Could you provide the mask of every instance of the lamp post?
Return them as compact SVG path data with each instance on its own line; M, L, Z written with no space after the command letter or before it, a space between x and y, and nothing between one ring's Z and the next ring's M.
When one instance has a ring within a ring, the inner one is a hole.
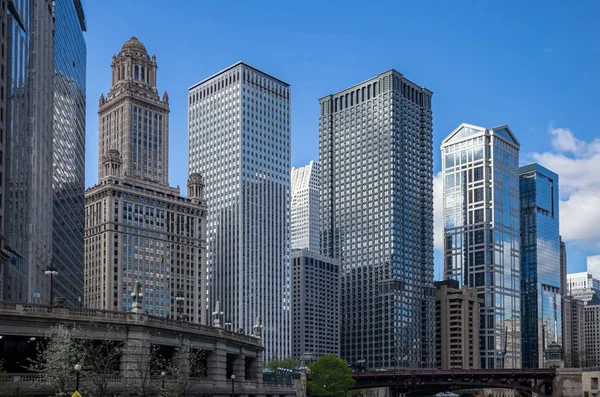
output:
M183 296L176 296L175 300L176 302L177 316L178 318L176 319L181 320L182 318L182 310L180 310L180 307L185 299Z
M82 367L80 364L75 364L74 368L76 375L76 391L80 390L79 389L80 381L80 374Z
M231 378L232 383L232 387L231 391L232 397L234 393L235 377L235 374L232 374L230 378Z
M45 272L45 275L50 276L50 305L52 308L53 304L53 278L58 275L58 272L56 268L51 264L47 269Z
M165 379L166 373L165 371L162 371L160 375L161 375L162 383L161 391L162 390L164 390L165 383Z

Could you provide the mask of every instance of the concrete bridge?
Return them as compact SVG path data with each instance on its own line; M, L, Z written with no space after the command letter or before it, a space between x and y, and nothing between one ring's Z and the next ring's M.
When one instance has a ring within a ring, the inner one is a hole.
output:
M0 302L0 356L4 361L7 374L0 376L0 394L10 394L7 390L19 389L22 395L47 395L55 391L40 386L43 380L40 374L25 373L23 362L27 355L35 354L35 344L47 336L52 326L63 325L74 327L80 331L79 338L91 340L111 340L123 346L119 369L105 379L111 393L121 393L140 360L132 355L130 347L135 345L138 356L149 356L151 347L158 347L172 351L185 343L189 348L203 353L205 369L203 376L189 379L189 388L192 395L220 396L233 395L242 397L267 396L296 396L292 385L263 383L262 378L262 357L264 349L259 338L203 325L128 312L108 311L67 307L52 307L44 305ZM154 373L147 381L154 391L167 388L175 381L170 374L163 375Z

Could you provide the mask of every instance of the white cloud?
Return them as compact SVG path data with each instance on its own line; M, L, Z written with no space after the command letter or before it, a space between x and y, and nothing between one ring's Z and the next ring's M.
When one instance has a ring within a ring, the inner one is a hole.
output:
M575 153L581 150L585 143L575 138L574 134L569 129L559 128L554 128L551 122L548 132L553 136L552 140L552 144L553 148L559 152L568 152Z
M433 181L434 197L434 248L438 250L443 250L443 235L444 231L443 218L443 182L442 173L441 171L434 175Z
M551 123L548 132L552 137L551 142L555 152L531 153L526 157L559 174L559 186L561 199L559 208L560 214L561 232L563 239L585 248L591 249L600 247L600 140L589 142L577 139L575 135L571 130L564 128L555 128Z

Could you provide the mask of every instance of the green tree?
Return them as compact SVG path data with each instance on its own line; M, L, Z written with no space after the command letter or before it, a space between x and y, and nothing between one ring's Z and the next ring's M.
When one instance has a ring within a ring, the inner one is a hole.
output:
M352 378L350 369L347 362L333 355L327 355L319 358L316 362L309 365L309 379L307 383L308 396L323 397L344 397L348 395L349 391L353 389L356 381Z
M266 368L270 369L275 372L276 372L278 368L291 369L291 370L295 369L299 367L299 362L297 359L290 357L283 359L273 359L267 363Z

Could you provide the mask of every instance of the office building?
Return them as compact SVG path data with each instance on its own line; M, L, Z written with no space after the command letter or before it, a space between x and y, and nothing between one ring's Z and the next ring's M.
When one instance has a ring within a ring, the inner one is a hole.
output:
M50 297L49 279L45 272L52 263L53 181L53 143L54 49L54 11L57 6L50 0L16 0L2 3L8 7L2 11L6 13L6 51L2 56L6 65L6 80L2 79L6 92L5 107L0 108L0 120L4 120L4 132L0 140L4 142L4 233L4 249L9 258L9 263L4 270L3 300L49 303Z
M521 250L520 254L521 264L521 288L522 292L521 307L522 329L522 368L541 368L544 364L543 360L547 358L546 349L551 343L562 343L562 306L561 283L561 243L559 231L559 182L557 174L535 163L520 167L519 172L521 219Z
M520 223L519 202L519 178L518 171L519 143L507 126L489 129L462 123L442 143L444 237L444 268L445 278L459 281L460 285L466 285L477 289L479 297L485 300L481 307L480 340L481 367L489 369L500 368L519 368L521 364L521 292L519 246Z
M567 256L566 245L561 236L560 239L560 274L561 296L565 296L568 295L567 288Z
M575 299L571 296L565 296L563 303L563 344L565 367L570 368L579 368L582 364L581 358L584 354L584 343L585 339L584 328L584 303L580 300Z
M291 250L291 311L292 333L292 357L314 360L321 356L331 354L339 356L340 312L340 269L338 261L330 259L312 251L306 250Z
M2 300L4 295L5 276L9 276L8 264L9 258L4 250L5 234L4 236L5 205L4 201L5 193L5 183L4 179L5 171L5 162L0 160L0 254L0 300ZM0 107L2 114L0 118L0 159L5 159L5 136L6 130L7 100L6 95L0 95ZM0 24L6 26L8 22L8 11L7 4L5 3L0 6ZM0 31L0 43L3 48L8 49L9 44L7 28ZM7 61L8 55L5 53L0 55L0 69L6 71L8 65ZM0 77L0 92L6 92L8 85L8 80L5 75Z
M252 334L257 316L261 318L265 360L289 357L291 345L289 279L290 249L290 89L288 84L245 63L239 62L188 88L189 172L200 172L205 178L208 209L209 273L209 309L214 310L218 300L226 323L246 334Z
M584 336L585 340L584 347L584 351L580 353L581 367L594 367L600 365L600 305L595 304L593 305L589 304L584 307Z
M81 304L83 296L84 228L85 153L86 114L86 44L83 33L87 29L82 5L80 0L54 0L54 72L53 89L54 93L53 110L53 168L52 189L53 193L52 254L52 264L58 273L54 281L55 295L64 297L73 304Z
M600 304L600 281L587 272L575 273L567 274L567 293L574 298L583 301L586 306L589 304Z
M144 45L134 37L124 43L119 54L112 58L112 84L107 97L101 95L99 103L99 184L88 189L85 196L85 245L84 294L86 308L129 311L133 303L131 294L139 282L142 288L142 307L149 315L188 320L195 323L206 323L206 204L204 200L204 181L200 174L190 174L188 181L188 198L180 197L179 189L168 186L168 171L169 105L166 91L160 99L156 85L157 71L156 56L149 57Z
M359 360L369 368L433 368L435 357L435 304L433 280L433 174L431 91L415 84L393 69L368 80L320 99L321 231L321 253L339 260L342 269L341 314L341 357L354 366Z
M478 298L477 290L464 285L460 288L458 280L450 279L434 283L436 288L435 296L436 302L436 368L445 369L480 369L479 336L480 307L483 303L482 299Z
M320 227L319 215L320 201L320 170L318 162L311 161L308 165L298 168L292 168L291 177L291 249L307 249L314 252L320 252L320 243L319 239Z
M600 255L596 255L592 256L588 256L587 259L587 272L592 275L593 278L600 280Z

